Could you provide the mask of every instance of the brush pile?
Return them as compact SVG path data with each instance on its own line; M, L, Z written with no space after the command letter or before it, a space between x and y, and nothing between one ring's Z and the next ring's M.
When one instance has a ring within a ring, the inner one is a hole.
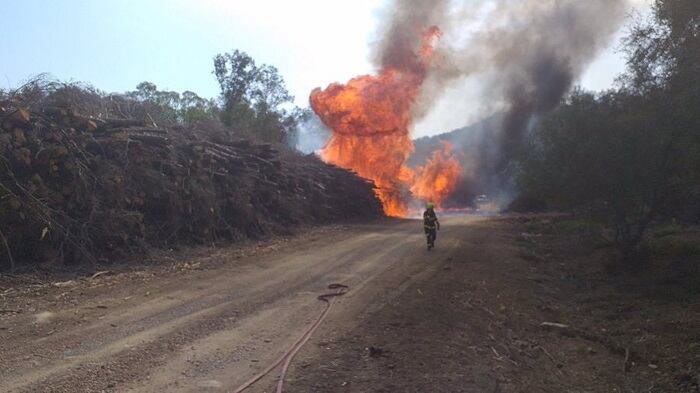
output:
M83 109L46 99L31 102L10 97L0 102L0 269L31 263L77 264L101 262L144 252L152 247L165 247L175 244L213 244L288 232L290 227L359 218L377 217L383 213L372 184L347 171L323 163L314 156L304 156L267 144L238 139L213 126L204 124L190 127L180 125L158 126L147 112L142 118L108 117L86 104ZM111 116L114 111L103 111Z

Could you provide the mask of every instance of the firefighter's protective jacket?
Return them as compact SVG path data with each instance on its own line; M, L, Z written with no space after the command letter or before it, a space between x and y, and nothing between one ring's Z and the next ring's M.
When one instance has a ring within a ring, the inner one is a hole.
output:
M437 217L433 209L429 209L424 212L423 216L424 224L424 228L427 229L433 230L434 229L439 228L439 222Z

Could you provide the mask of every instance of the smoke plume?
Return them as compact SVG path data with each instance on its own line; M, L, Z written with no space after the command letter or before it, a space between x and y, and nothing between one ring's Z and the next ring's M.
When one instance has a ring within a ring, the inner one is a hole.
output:
M605 48L622 23L629 4L624 0L394 0L386 15L387 21L374 57L378 67L414 67L416 61L405 57L415 53L421 32L430 26L438 26L443 34L436 48L436 55L413 111L416 120L424 116L443 93L445 88L468 78L476 79L481 89L481 102L477 103L484 117L497 113L502 120L500 126L483 136L479 149L470 150L469 154L479 154L466 160L478 167L471 168L480 182L491 181L502 185L506 180L509 161L521 146L524 135L533 120L555 108L601 49Z

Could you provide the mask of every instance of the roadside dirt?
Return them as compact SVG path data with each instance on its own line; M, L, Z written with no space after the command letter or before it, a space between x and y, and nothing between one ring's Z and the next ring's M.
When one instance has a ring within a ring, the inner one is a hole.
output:
M597 250L589 240L570 235L545 235L531 229L530 222L552 222L547 218L512 217L472 222L462 227L455 224L443 234L441 252L430 257L422 278L397 288L391 300L379 303L359 315L352 329L325 327L319 334L320 339L296 361L288 389L295 392L627 392L699 392L700 377L700 297L696 295L672 302L631 283L606 273L604 267L609 258L608 250Z
M287 376L286 392L696 392L700 370L699 299L687 298L681 303L655 302L641 295L629 295L601 271L588 245L568 237L549 237L528 231L527 218L445 217L435 252L426 252L419 221L399 220L316 229L298 237L233 249L224 249L160 258L160 263L98 276L27 283L27 276L0 280L0 392L229 392L279 357L317 317L323 306L315 297L334 281L351 286L349 293L337 301L327 319L295 359ZM275 370L249 391L274 392L277 374Z

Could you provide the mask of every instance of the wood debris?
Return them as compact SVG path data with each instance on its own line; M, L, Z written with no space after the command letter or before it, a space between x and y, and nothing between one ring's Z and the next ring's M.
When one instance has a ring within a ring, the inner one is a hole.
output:
M72 107L36 106L30 109L16 102L0 101L0 230L3 235L0 253L0 270L21 263L95 263L174 244L205 244L261 237L273 233L288 233L291 227L381 215L382 211L371 183L347 171L324 163L314 156L304 156L280 146L221 136L221 131L197 127L155 125L152 120L89 116Z

